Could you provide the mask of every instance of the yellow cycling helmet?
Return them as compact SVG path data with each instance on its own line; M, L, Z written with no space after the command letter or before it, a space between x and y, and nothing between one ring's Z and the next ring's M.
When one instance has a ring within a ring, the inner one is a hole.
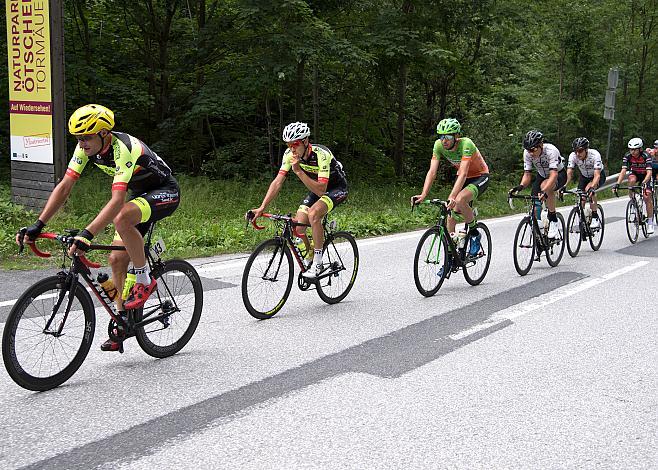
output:
M68 123L69 134L76 135L95 134L104 129L109 131L113 129L114 125L114 113L109 109L101 105L93 104L88 104L77 109L71 116Z

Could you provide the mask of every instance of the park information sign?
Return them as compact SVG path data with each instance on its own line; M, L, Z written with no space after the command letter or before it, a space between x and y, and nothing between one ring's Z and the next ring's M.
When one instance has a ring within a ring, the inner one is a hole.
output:
M53 164L53 154L52 123L53 107L51 89L51 64L49 4L47 0L6 0L7 41L8 49L9 81L9 100L11 147L10 153L12 161Z

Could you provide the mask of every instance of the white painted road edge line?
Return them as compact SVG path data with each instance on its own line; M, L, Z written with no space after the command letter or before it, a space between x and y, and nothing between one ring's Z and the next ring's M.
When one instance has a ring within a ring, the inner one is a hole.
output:
M650 263L650 261L640 261L607 274L601 277L588 278L571 286L564 286L547 293L543 294L495 313L491 318L470 328L449 336L452 340L460 340L508 320L512 320L531 312L541 309L551 304L584 291L602 283L644 266Z

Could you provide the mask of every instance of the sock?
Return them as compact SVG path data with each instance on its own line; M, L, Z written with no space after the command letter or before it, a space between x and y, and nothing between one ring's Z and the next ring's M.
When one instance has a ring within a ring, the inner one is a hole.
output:
M134 269L136 277L136 283L140 283L146 286L148 286L151 282L150 269L147 263L146 265L140 268L136 268Z
M558 218L557 220L556 212L548 212L548 220L552 222L557 222Z
M477 223L476 219L474 218L471 222L467 224L468 226L469 231L474 229Z
M314 249L314 255L313 264L317 267L321 267L322 265L322 250L320 249Z

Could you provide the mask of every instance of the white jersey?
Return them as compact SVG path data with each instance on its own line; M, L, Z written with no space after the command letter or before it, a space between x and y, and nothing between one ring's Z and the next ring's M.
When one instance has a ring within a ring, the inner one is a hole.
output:
M583 160L577 157L576 153L572 152L569 156L568 164L568 168L574 168L578 166L581 175L587 178L593 178L595 170L599 170L603 171L603 165L600 153L594 149L587 149L587 157Z
M551 170L557 170L558 172L564 169L564 166L560 152L554 144L544 143L543 146L542 153L536 158L532 157L528 151L524 150L523 159L524 157L524 171L531 171L533 166L535 167L539 175L547 179Z

